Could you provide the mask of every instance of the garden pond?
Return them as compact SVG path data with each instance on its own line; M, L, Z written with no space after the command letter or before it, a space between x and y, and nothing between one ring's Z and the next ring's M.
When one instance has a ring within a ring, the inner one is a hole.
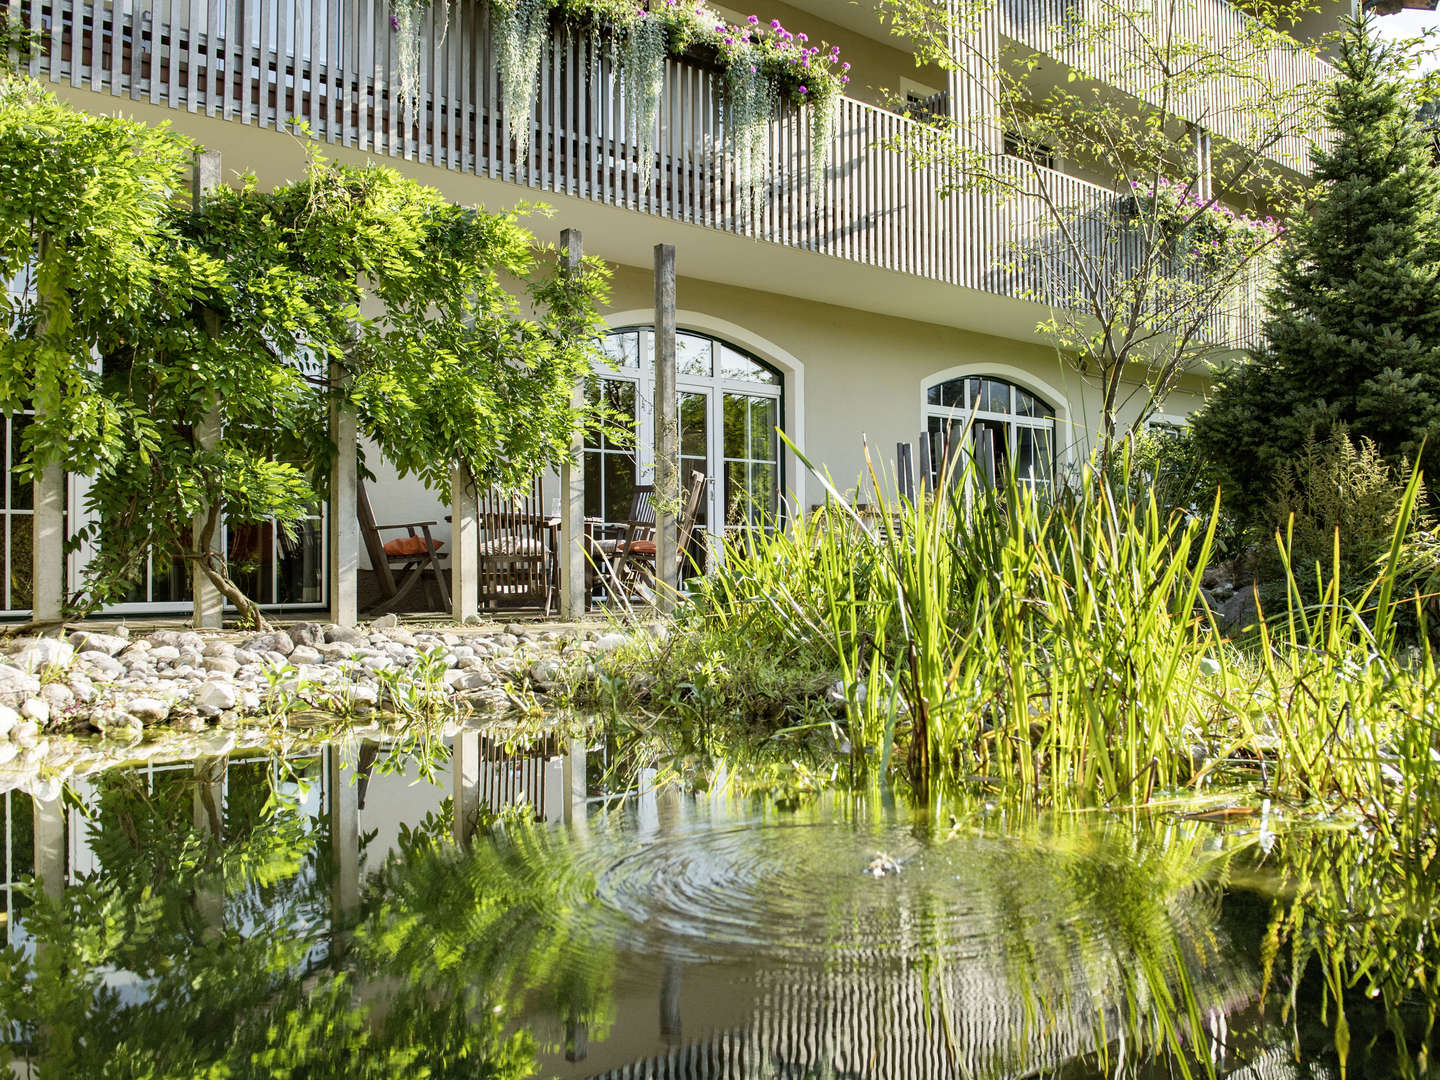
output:
M612 794L602 751L574 742L516 752L468 731L442 740L341 741L96 770L45 802L17 789L5 794L5 950L0 976L4 1045L15 1074L45 1077L937 1077L1122 1076L1338 1077L1337 1029L1354 1077L1425 1072L1423 1006L1383 1009L1374 993L1345 993L1343 1020L1319 978L1366 884L1327 885L1326 870L1356 860L1356 828L1274 815L1267 805L1161 800L1150 809L1063 814L1005 804L993 791L958 791L923 799L880 787L780 798L723 784L688 792L643 772Z

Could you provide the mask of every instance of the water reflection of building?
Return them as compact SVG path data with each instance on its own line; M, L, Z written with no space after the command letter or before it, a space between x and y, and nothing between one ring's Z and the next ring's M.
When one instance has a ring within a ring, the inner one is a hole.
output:
M371 834L370 851L383 853L392 849L400 828L440 809L447 795L451 796L453 835L463 843L473 832L482 811L528 804L543 821L568 822L585 805L583 742L564 744L554 738L514 746L464 730L450 740L454 754L448 784L419 784L421 763L407 754L398 767L386 767L390 748L373 742L347 746L336 744L299 749L283 759L256 754L182 761L153 761L125 767L126 775L146 797L168 796L187 820L176 823L219 834L235 810L243 817L257 809L245 798L239 808L231 808L231 781L242 776L247 786L270 786L297 800L297 812L309 817L326 816L338 871L336 902L347 908L358 895L362 873L361 836ZM51 798L37 798L19 790L0 792L0 808L4 815L4 873L0 883L0 916L4 943L19 945L25 941L23 914L28 900L18 883L30 874L51 897L100 867L89 809L96 796L96 776L72 780L68 796L57 788Z

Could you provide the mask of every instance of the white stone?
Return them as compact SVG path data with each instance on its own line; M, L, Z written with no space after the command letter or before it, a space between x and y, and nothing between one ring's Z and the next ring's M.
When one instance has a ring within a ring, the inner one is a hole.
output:
M372 707L377 704L379 696L378 687L367 683L357 683L349 687L349 698L353 705L367 705Z
M52 682L41 687L41 696L49 705L53 713L66 711L75 704L76 696L68 685L58 682Z
M33 719L22 718L11 731L11 741L23 747L33 747L37 742L39 730L37 723Z
M367 656L361 659L360 663L366 668L373 671L386 671L394 669L396 665L395 661L389 656Z
M20 747L12 742L6 741L0 743L0 765L6 765L17 757L20 752Z
M232 642L213 640L206 644L202 654L206 657L233 657L236 651L236 646Z
M137 697L123 703L123 710L143 723L165 720L169 713L169 706L164 702L152 697Z
M203 663L204 669L211 674L233 675L239 670L240 664L233 658L219 655L209 655L204 658Z
M150 657L158 663L168 663L173 664L178 662L181 654L178 647L170 645L162 645L152 648L149 652Z
M51 638L40 638L28 642L14 653L12 659L15 666L26 672L38 672L53 668L66 668L75 655L75 647L67 642Z
M69 643L78 651L95 651L102 652L109 656L115 656L130 644L128 637L83 631L76 631L69 636Z
M72 673L69 678L68 686L74 699L81 703L90 703L96 696L96 691L92 681L83 674Z
M217 680L212 680L201 685L195 695L194 700L197 706L213 709L218 712L234 708L239 700L239 693L231 683Z
M41 698L30 698L21 704L19 712L22 717L42 726L49 722L51 712L49 703Z
M595 642L595 647L597 652L602 655L612 653L624 646L628 640L627 635L616 632L602 634Z
M179 652L177 663L178 666L197 669L201 666L203 659L202 653L198 650L190 648L182 648Z
M21 718L15 710L5 705L0 705L0 739L8 739Z
M308 645L296 645L289 655L290 662L297 666L319 664L322 660L322 654L315 648Z

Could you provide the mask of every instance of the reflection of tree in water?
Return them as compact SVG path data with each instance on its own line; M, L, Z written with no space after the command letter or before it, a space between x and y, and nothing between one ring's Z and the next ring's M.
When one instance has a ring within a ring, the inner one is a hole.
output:
M37 1077L527 1076L535 1069L533 1040L523 1031L508 1032L514 1006L530 984L564 988L555 1004L595 1014L603 997L604 966L566 967L554 894L564 853L521 824L468 855L443 840L447 822L430 818L387 856L351 919L335 907L326 819L301 811L307 783L276 783L270 764L229 770L223 832L213 836L195 799L205 786L189 776L166 777L149 789L132 771L104 774L89 808L89 835L100 869L67 887L58 903L39 901L26 912L27 944L0 953L0 1013L9 1021L0 1055L29 1061Z

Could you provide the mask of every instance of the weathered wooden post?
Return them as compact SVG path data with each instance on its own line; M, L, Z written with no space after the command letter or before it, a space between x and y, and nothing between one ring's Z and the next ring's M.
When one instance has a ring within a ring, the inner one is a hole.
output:
M197 562L191 566L191 583L193 602L193 625L197 628L219 628L223 626L223 596ZM200 209L206 197L221 184L221 154L217 151L197 153L192 173L192 202L195 209ZM200 449L210 451L218 448L222 435L222 414L218 401L212 401L195 429L195 439ZM203 506L191 525L195 542L200 542L211 506ZM223 558L224 527L217 527L212 534L207 553ZM206 334L213 337L219 334L219 313L207 308L203 314Z
M675 253L674 245L660 244L655 247L654 417L655 457L654 496L656 511L656 605L662 613L672 611L678 594L679 566L676 512L680 500L679 483L679 440L676 380L677 347L676 340Z
M345 929L359 908L360 878L359 798L354 751L333 744L325 753L325 778L333 867L331 919L332 948L337 956L343 955L349 945L349 936Z
M213 845L218 846L223 840L225 775L227 766L226 758L198 758L194 764L194 788L192 796L192 818L197 834L209 837ZM194 902L207 935L217 937L223 925L224 911L224 896L223 881L218 874L212 874L196 884Z
M560 470L559 612L563 619L577 619L586 611L585 597L586 553L584 546L584 431L578 429L572 433L569 455ZM579 270L583 252L581 231L574 229L564 229L562 235L567 271L573 273ZM571 408L578 410L585 406L584 385L581 381L572 388Z
M52 900L60 900L67 883L67 850L66 819L63 792L50 799L33 798L33 853L35 878L43 893Z
M335 396L330 407L330 430L337 449L330 477L328 530L329 552L328 584L333 622L341 626L353 626L358 620L358 594L359 530L357 506L358 452L357 420L354 412L345 405L343 395L348 386L348 376L342 365L331 363L330 376Z
M452 759L452 833L457 846L468 847L479 819L480 811L480 751L479 734L474 731L461 731L454 736Z
M58 623L62 620L66 585L64 518L66 477L59 463L47 465L36 473L32 486L33 508L32 522L31 595L32 620L37 623ZM42 383L37 381L34 394L34 408L37 420L59 410L59 388L54 380L47 379ZM57 307L68 302L63 289L46 287L37 283L41 316L47 325ZM47 240L42 238L40 248L41 262L46 256Z
M452 472L451 487L452 546L451 551L452 580L451 585L452 610L454 621L462 624L471 616L478 616L479 598L479 527L478 492L468 467L458 463Z

